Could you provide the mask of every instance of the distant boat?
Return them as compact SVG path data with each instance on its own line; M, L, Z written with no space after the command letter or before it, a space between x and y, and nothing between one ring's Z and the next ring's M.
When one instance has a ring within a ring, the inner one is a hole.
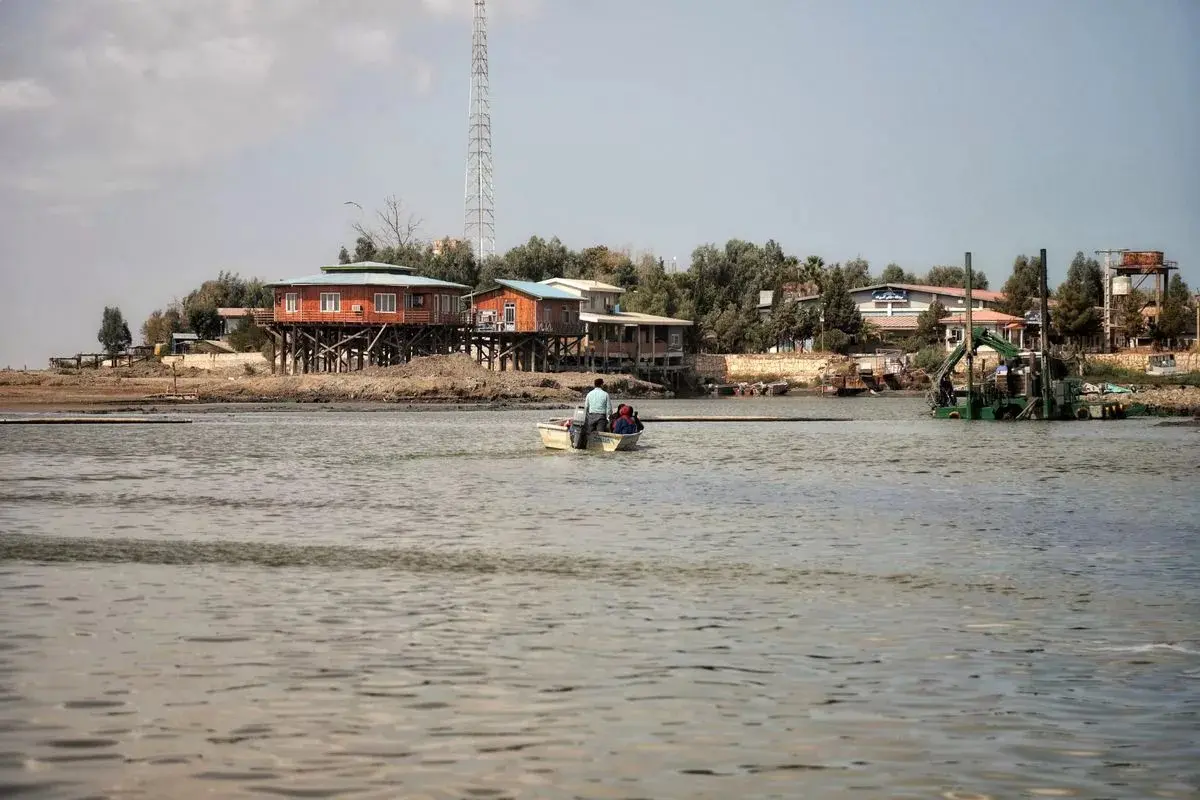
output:
M760 394L774 396L787 394L790 385L785 381L777 381L769 383L760 383L757 385Z
M866 387L859 388L855 387L849 388L826 385L822 387L821 392L826 396L834 396L839 397L856 396L866 391Z
M634 449L643 431L625 435L607 432L592 431L587 434L586 450L606 452L627 451ZM544 446L549 449L564 450L572 449L569 420L551 420L553 421L537 423L537 428Z
M868 390L868 386L855 374L850 376L836 374L823 377L821 391L823 395L840 397L851 396L856 396Z

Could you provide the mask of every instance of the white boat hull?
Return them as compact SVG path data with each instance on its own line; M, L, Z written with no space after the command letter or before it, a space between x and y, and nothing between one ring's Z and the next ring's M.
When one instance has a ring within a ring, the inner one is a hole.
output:
M593 432L588 433L586 449L592 451L613 452L633 450L642 432L624 435L607 432ZM567 450L572 448L569 428L565 425L554 423L538 423L537 427L543 444L547 449Z

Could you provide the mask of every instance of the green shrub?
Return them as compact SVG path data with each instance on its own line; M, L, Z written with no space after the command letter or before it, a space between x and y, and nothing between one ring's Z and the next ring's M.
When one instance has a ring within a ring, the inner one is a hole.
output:
M815 338L814 343L815 349L825 352L830 352L842 354L848 353L851 347L851 339L847 334L838 329L832 329L826 331Z
M934 346L927 346L917 352L912 362L915 367L923 370L929 373L933 373L937 371L945 360L947 355L942 347Z

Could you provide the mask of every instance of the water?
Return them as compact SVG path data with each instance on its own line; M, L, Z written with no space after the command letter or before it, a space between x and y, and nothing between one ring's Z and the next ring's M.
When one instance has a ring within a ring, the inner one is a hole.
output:
M1007 425L924 420L920 400L774 398L645 403L643 413L780 413L847 417L846 422L649 426L641 452L607 455L542 451L531 424L546 412L199 414L191 426L0 428L0 797L754 798L765 797L1200 797L1200 522L1195 494L1200 432L1145 422Z

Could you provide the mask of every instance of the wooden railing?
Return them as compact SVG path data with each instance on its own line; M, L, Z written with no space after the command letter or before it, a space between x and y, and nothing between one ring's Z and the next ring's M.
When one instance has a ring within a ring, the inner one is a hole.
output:
M681 346L674 346L659 342L652 344L642 343L640 347L634 342L609 342L597 341L589 344L585 353L601 357L606 355L610 357L626 357L632 359L639 356L643 359L654 358L684 356L684 351Z
M393 314L372 314L369 322L364 314L346 311L336 312L323 312L299 311L290 313L276 309L270 309L261 318L256 311L254 319L257 324L269 324L276 321L281 324L298 323L363 324L381 325L386 324L399 324L422 325L434 324L457 325L465 324L466 316L461 312L435 312L417 309L402 309Z
M530 332L521 328L517 323L508 323L491 319L484 319L468 314L465 322L477 330L485 332ZM536 332L567 336L582 336L586 334L586 324L581 322L566 323L558 322L541 322L536 325Z

